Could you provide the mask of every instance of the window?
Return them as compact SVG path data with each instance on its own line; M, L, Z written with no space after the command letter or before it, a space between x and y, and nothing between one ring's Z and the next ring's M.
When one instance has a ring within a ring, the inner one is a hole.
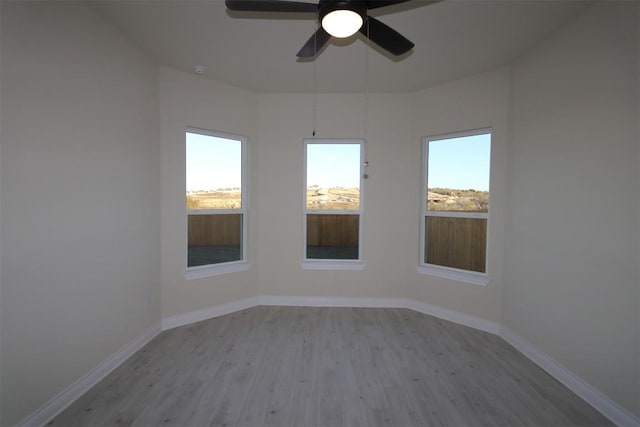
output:
M423 177L421 235L421 260L418 272L484 285L488 284L487 265L487 235L489 212L489 198L491 133L487 130L476 131L423 138Z
M238 270L238 264L246 263L246 254L247 192L245 175L246 153L246 138L204 130L189 128L186 133L186 202L187 224L187 277L198 277Z
M312 139L305 141L304 219L304 247L303 266L307 268L363 269L361 252L362 178L362 169L363 147L362 140L326 140Z

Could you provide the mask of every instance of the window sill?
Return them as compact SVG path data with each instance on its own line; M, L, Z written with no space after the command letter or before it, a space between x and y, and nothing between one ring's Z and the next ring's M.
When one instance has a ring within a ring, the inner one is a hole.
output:
M301 264L302 269L307 270L360 270L360 271L364 270L365 262L361 260L350 260L346 261L336 260L303 260Z
M226 263L222 264L201 266L188 268L185 273L185 279L190 280L203 278L221 275L250 270L250 264L245 261L240 261L238 262Z
M421 274L433 276L481 286L486 286L489 284L490 280L487 274L439 266L431 265L419 265L417 268L417 272Z

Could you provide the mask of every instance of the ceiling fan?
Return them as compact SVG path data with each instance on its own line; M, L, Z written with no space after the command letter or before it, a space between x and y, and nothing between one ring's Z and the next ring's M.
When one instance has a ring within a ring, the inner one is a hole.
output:
M414 44L395 30L373 17L368 15L368 10L380 8L406 2L410 0L320 0L317 4L297 1L279 0L226 0L226 6L230 11L251 12L276 12L313 13L321 24L315 33L308 40L296 55L300 58L307 58L314 57L332 37L345 38L359 32L379 46L395 56L403 55L413 48ZM422 0L422 5L434 3L441 0Z

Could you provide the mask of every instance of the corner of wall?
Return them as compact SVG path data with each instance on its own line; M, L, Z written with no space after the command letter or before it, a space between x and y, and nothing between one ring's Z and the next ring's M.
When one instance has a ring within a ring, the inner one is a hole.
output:
M1 225L1 351L2 425L14 425L127 342L160 320L159 301L159 162L157 99L157 86L154 80L156 64L134 47L86 4L79 2L0 2L2 39L0 71L2 75L1 184L2 212Z
M2 174L2 143L3 139L2 124L2 85L3 77L2 69L3 71L2 40L4 39L0 33L0 423L2 425L3 415L4 388L3 383L2 372L4 372L3 365L3 361L2 352L3 354L2 339L3 332L2 325L2 205L1 201L2 191L2 185L3 179L1 178ZM3 17L3 4L5 3L0 1L0 31L1 33L3 27L2 23Z
M640 165L638 115L640 50L638 44L639 17L636 2L613 1L593 3L565 26L514 62L511 75L509 116L508 205L502 324L515 334L597 389L611 401L628 411L640 414L640 387L637 374L640 370L639 271L640 224L637 219L640 208ZM612 227L601 227L608 219Z
M638 128L636 129L637 135L636 137L638 149L638 170L640 170L640 4L637 7L637 15L636 36L638 60L637 65L638 81L636 98L637 120ZM638 347L637 351L638 371L640 376L640 326L638 329ZM638 308L638 323L640 323L640 280L638 286L637 306ZM638 190L639 194L638 201L638 210L640 213L640 172L638 178ZM638 392L637 410L640 415L640 389ZM638 277L640 277L640 261L638 263ZM638 238L638 247L640 248L640 232ZM640 229L640 214L638 217L639 224L638 228Z

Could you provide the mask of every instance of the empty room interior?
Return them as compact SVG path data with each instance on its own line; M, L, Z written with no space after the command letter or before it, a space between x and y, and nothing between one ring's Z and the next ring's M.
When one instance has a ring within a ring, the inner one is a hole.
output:
M278 9L275 1L36 1L0 1L0 425L240 425L244 426L427 425L640 425L640 5L637 1L527 0L304 1ZM330 36L324 18L339 8L354 8L360 20L353 36Z

